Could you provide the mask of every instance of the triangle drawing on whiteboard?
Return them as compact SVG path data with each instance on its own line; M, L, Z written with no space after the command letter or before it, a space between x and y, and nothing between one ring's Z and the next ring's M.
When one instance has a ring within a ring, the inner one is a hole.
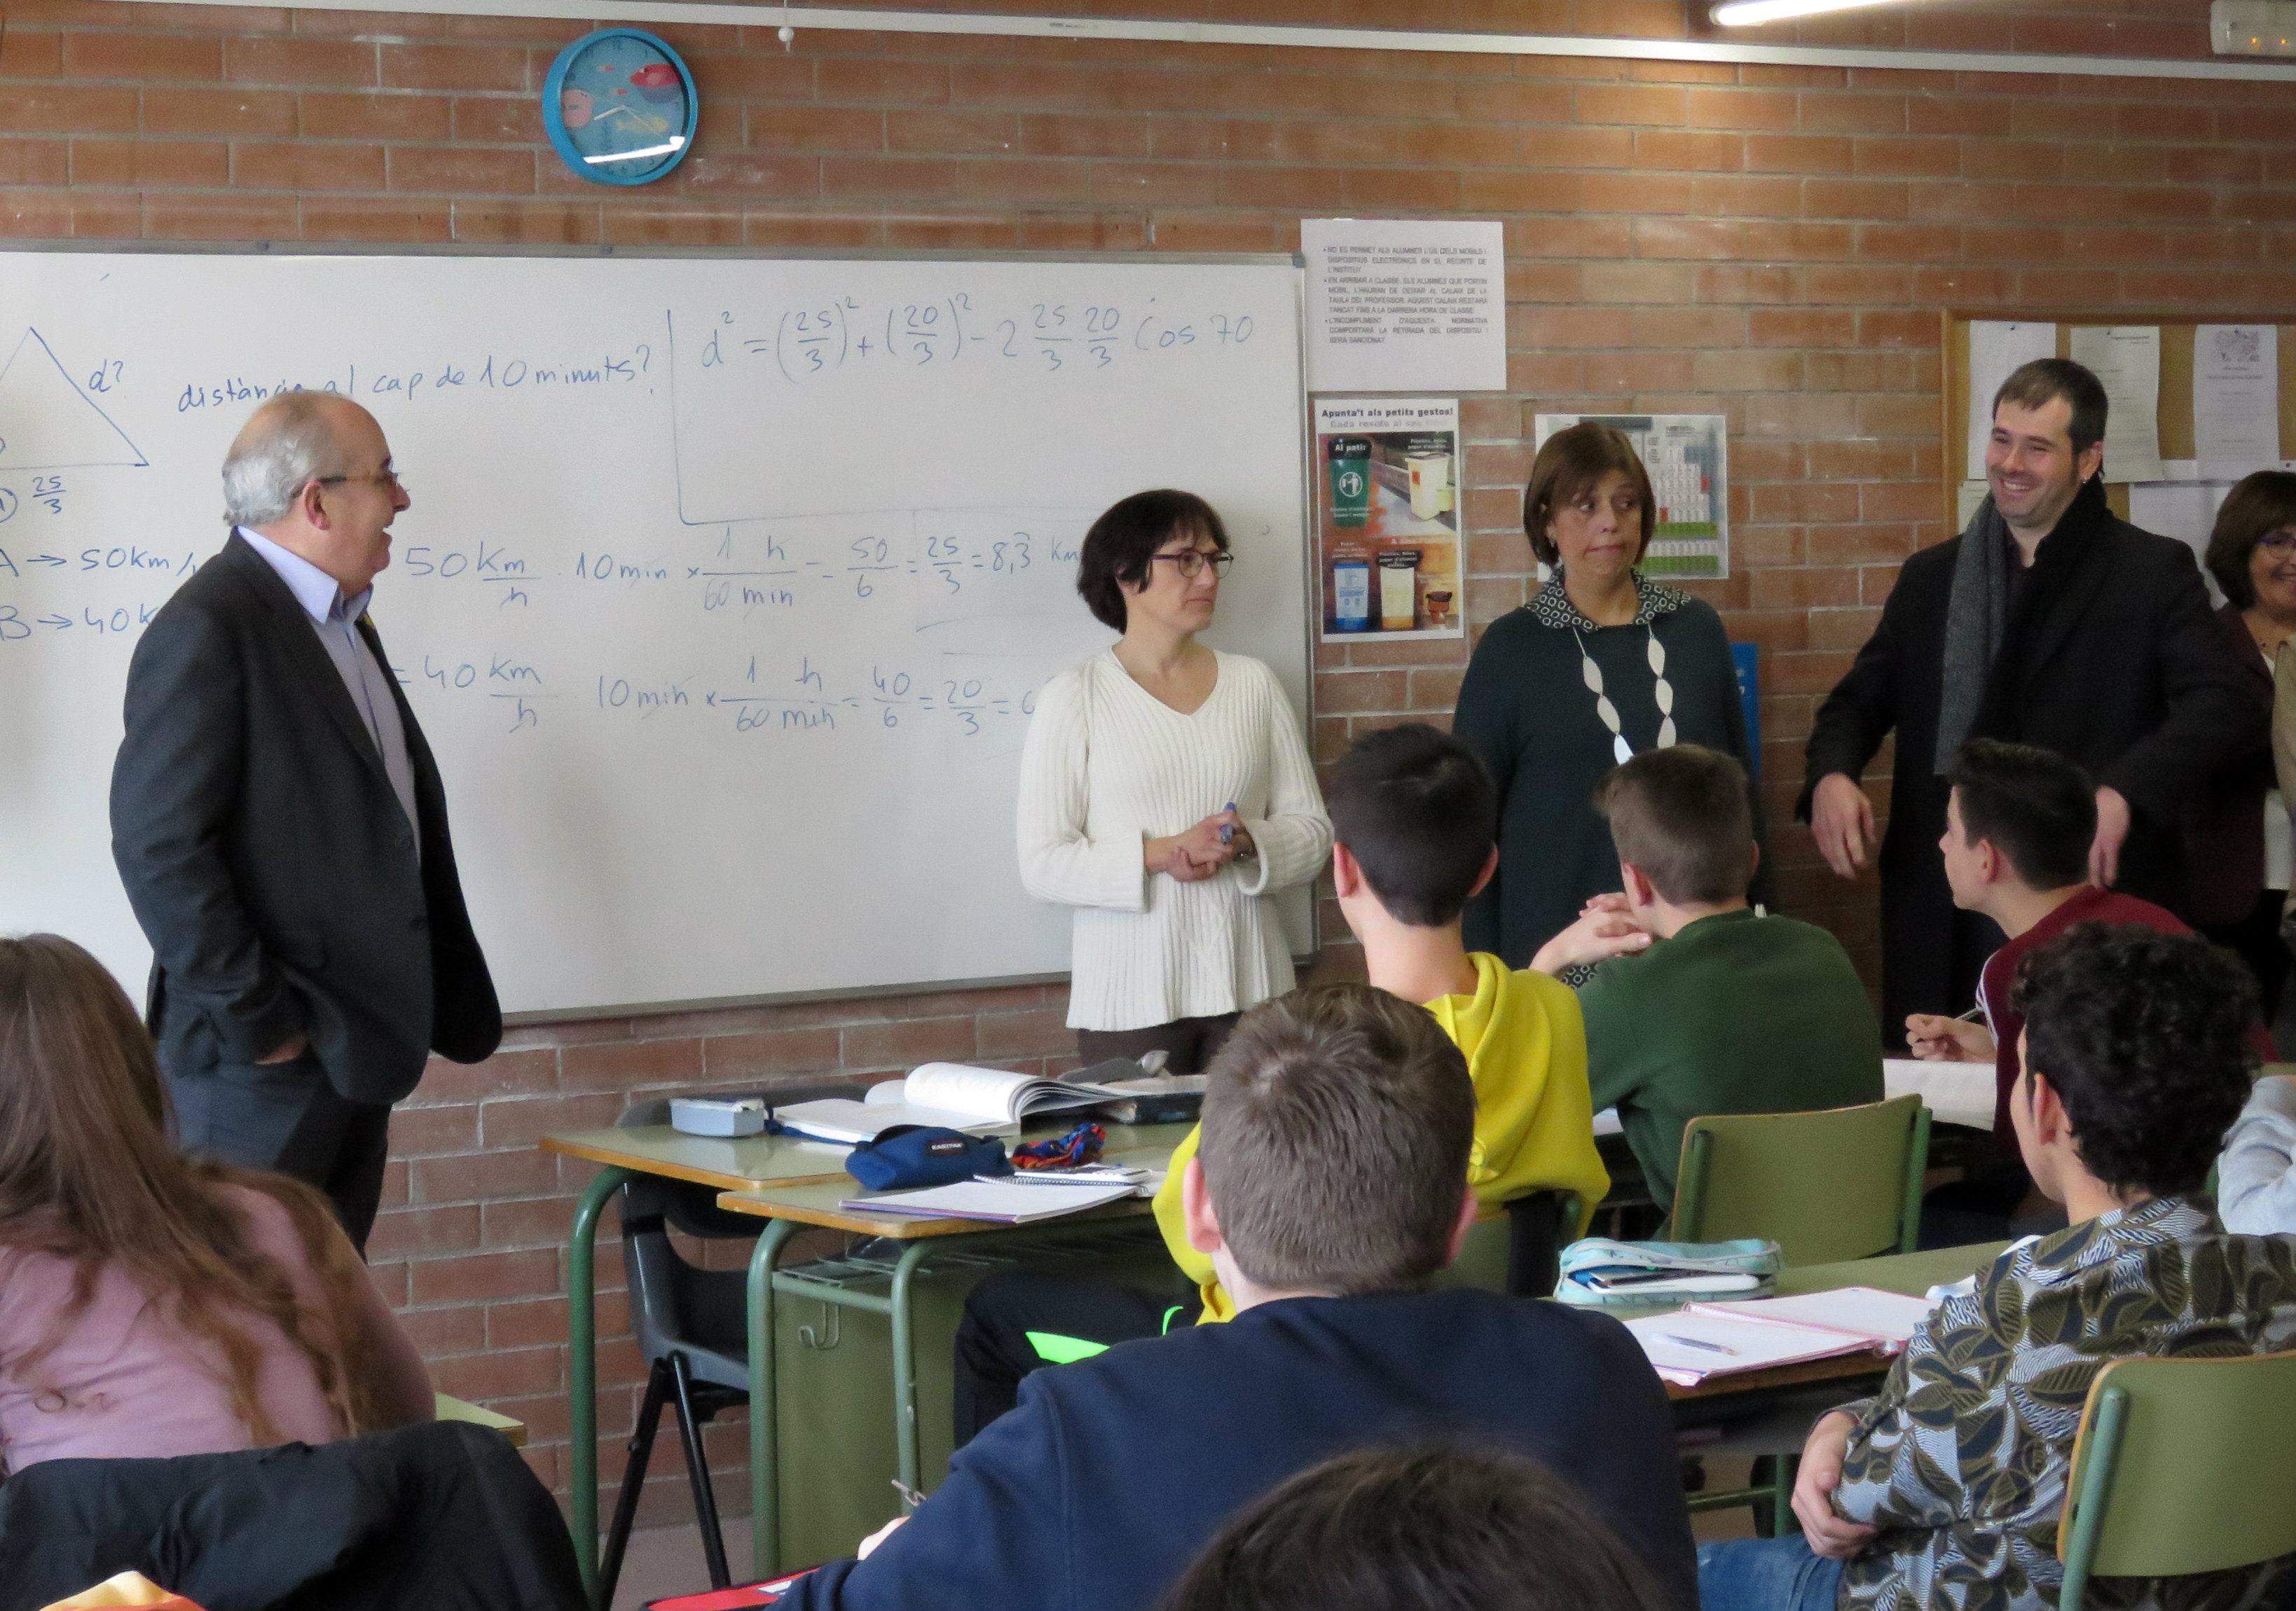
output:
M148 460L102 409L71 380L37 331L29 327L0 372L0 470L26 470L109 466L148 467Z

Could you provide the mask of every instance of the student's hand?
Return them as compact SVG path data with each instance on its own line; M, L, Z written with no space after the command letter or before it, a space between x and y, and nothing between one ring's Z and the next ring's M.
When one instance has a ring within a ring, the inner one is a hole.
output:
M1859 784L1846 774L1834 773L1821 779L1813 795L1811 826L1819 853L1836 874L1844 879L1855 879L1878 841L1872 803Z
M1876 1528L1844 1519L1835 1513L1832 1499L1841 1482L1849 1438L1855 1425L1854 1418L1837 1411L1820 1419L1806 1442L1792 1499L1792 1509L1815 1554L1829 1559L1846 1560L1857 1556L1876 1535Z
M1551 938L1532 958L1530 969L1554 976L1572 964L1593 963L1646 948L1652 942L1652 936L1626 913L1622 895L1595 896L1577 921Z
M857 1559L865 1559L910 1518L906 1515L895 1517L862 1541L857 1548L856 1556Z
M2131 824L2131 810L2124 797L2112 788L2099 788L2095 796L2097 825L2088 857L2089 882L2101 888L2110 888L2117 877L2119 855Z
M1980 1023L1938 1015L1911 1014L1906 1022L1909 1050L1915 1059L1992 1063L1997 1058L1997 1043L1988 1027Z
M269 1054L257 1060L257 1066L272 1066L291 1062L302 1056L308 1049L308 1037L299 1031Z

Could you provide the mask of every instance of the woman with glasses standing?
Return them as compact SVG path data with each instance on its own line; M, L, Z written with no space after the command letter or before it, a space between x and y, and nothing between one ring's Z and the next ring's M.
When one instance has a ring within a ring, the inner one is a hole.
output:
M2197 791L2185 818L2185 838L2191 880L2189 918L2208 937L2240 954L2259 980L2265 1023L2272 1024L2292 964L2281 928L2291 879L2290 783L2296 783L2296 651L2283 651L2296 628L2296 474L2267 470L2250 475L2231 488L2218 513L2204 562L2227 599L2217 618L2258 690L2273 699L2273 747L2260 744L2221 770L2208 788ZM2289 776L2276 778L2273 748L2288 748Z
M1022 883L1035 898L1074 907L1070 1015L1084 1063L1165 1051L1171 1074L1201 1072L1242 1010L1293 988L1293 969L1274 895L1315 878L1331 852L1332 832L1296 716L1275 674L1259 660L1214 650L1197 638L1212 623L1221 579L1233 560L1218 513L1188 492L1158 489L1123 498L1093 523L1082 548L1076 587L1095 618L1123 635L1113 646L1053 680L1039 694L1023 751L1017 819Z
M1558 431L1538 449L1525 492L1523 521L1533 552L1553 573L1529 603L1493 622L1474 650L1458 697L1453 731L1485 760L1501 793L1498 872L1468 907L1464 936L1471 950L1497 953L1510 967L1559 973L1586 953L1576 939L1548 947L1600 895L1620 889L1620 866L1608 828L1591 805L1594 786L1610 768L1646 749L1691 742L1733 755L1752 780L1756 776L1726 634L1713 607L1638 574L1657 519L1649 477L1631 443L1619 429L1590 420ZM1596 919L1597 955L1643 942ZM1759 858L1751 898L1768 898L1768 872ZM1757 846L1763 840L1759 792L1750 785Z

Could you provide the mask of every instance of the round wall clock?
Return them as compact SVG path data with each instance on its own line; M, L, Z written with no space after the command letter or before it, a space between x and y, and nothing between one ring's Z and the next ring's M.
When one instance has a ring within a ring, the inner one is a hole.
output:
M698 98L692 76L671 45L650 33L632 28L597 31L570 43L559 54L547 78L544 94L545 127L554 147L569 168L592 183L636 186L660 178L675 168L691 148L698 118Z

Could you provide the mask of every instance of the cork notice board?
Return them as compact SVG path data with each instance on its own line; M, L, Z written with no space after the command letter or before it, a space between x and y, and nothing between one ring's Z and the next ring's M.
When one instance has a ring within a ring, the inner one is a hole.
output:
M2194 355L2196 329L2202 324L2277 324L2279 442L2283 458L2296 458L2296 328L2272 316L2241 314L2161 315L2139 312L2055 315L2058 356L2070 356L2071 331L2077 326L2156 325L2161 329L2161 374L2157 405L2160 452L2163 460L2190 460L2196 457L2193 400ZM1975 320L2047 320L2052 316L1996 309L1974 312L1948 310L1941 314L1944 373L1940 491L1942 517L1949 532L1961 530L1956 497L1964 469L1970 381L1970 324ZM2108 482L2108 497L2116 514L2128 518L2127 484Z

